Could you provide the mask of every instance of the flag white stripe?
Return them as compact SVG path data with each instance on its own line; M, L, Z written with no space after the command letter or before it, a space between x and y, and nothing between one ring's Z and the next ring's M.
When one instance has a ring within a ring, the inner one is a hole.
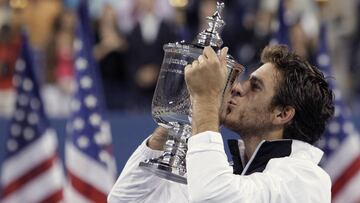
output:
M75 147L69 141L66 145L66 166L69 171L79 178L106 194L109 192L113 184L113 172L107 169L94 160L88 157Z
M360 142L358 134L348 135L347 138L343 142L339 149L335 151L333 155L326 160L326 164L324 165L324 169L330 176L333 182L337 180L338 177L342 175L344 171L360 153Z
M63 188L63 179L64 175L62 172L62 167L60 163L56 163L52 168L35 178L33 180L2 200L2 203L18 203L26 201L27 202L39 202L62 188Z
M24 174L35 166L39 165L45 160L51 157L55 154L57 143L57 138L55 132L52 130L47 130L43 136L42 136L36 141L21 151L16 155L8 159L3 162L2 175L0 181L2 185L6 185Z
M69 184L67 184L64 195L64 202L69 203L73 202L80 203L88 203L91 201L87 199L87 198L83 196L79 193Z
M360 195L359 191L360 185L360 172L356 172L358 173L350 179L350 180L345 186L338 194L333 201L333 203L355 203L360 200Z

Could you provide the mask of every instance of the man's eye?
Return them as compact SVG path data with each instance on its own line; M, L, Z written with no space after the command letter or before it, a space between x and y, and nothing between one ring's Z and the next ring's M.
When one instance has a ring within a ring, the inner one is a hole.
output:
M260 90L260 86L259 85L255 83L251 83L251 89L255 91Z

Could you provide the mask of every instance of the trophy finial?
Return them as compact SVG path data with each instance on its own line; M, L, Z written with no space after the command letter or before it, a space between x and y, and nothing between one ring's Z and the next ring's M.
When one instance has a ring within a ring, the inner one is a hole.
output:
M226 5L222 2L217 2L216 10L214 14L210 17L210 16L206 17L206 19L208 23L208 28L197 35L196 39L194 40L194 44L201 46L209 46L209 45L215 48L220 48L223 43L223 42L220 36L220 32L221 32L223 27L225 24L225 22L222 17L223 10L225 6Z
M216 11L212 17L215 19L222 19L222 13L225 6L226 5L222 2L217 2L217 6L215 7L217 7Z

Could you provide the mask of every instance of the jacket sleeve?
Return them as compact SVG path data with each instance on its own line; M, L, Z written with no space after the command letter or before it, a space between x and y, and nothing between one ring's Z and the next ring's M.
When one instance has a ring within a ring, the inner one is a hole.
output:
M162 153L162 151L153 150L146 146L146 139L136 150L129 159L108 196L108 203L137 202L141 202L145 198L159 186L163 181L163 180L152 173L143 170L138 166L140 162L151 158L155 158L159 157Z
M331 183L327 174L314 164L303 162L289 158L270 160L265 169L262 173L256 173L246 176L238 175L234 175L232 168L228 163L227 157L224 150L223 140L219 133L211 132L204 132L190 138L188 142L187 164L188 189L190 202L243 202L270 203L321 202L326 202L330 203L330 191Z

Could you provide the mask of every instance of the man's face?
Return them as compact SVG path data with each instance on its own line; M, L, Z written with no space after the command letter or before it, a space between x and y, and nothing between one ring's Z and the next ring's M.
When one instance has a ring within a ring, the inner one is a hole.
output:
M280 74L276 68L270 63L266 63L252 73L246 81L238 82L232 89L231 97L226 99L227 103L223 105L223 109L221 117L222 123L228 128L242 135L255 135L265 133L274 128L272 121L275 115L270 105L276 89L277 82L280 77Z

